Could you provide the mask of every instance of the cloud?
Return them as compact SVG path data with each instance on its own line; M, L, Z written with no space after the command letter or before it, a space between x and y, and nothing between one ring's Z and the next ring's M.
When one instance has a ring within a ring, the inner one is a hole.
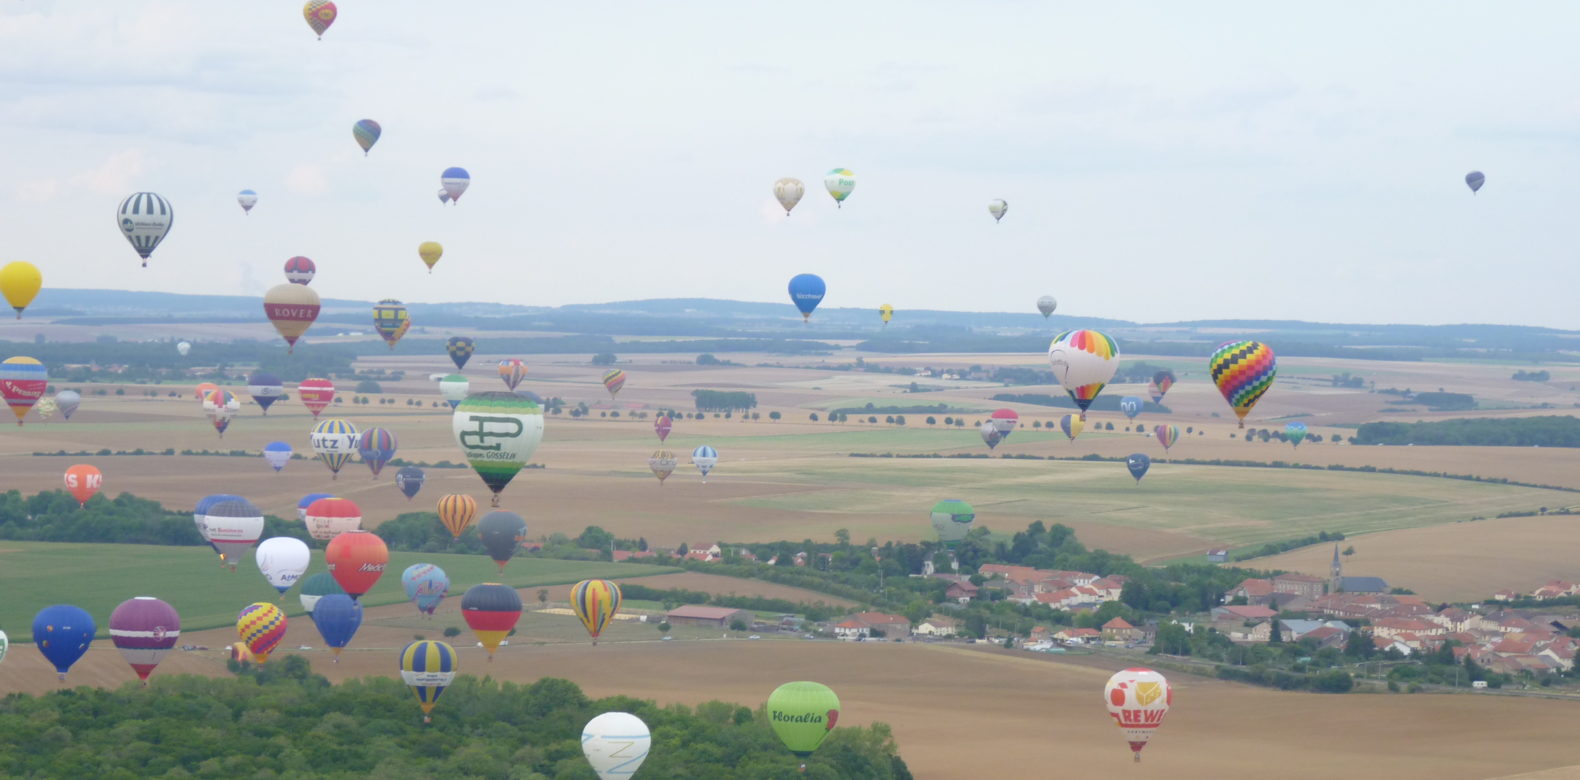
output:
M315 195L322 195L328 192L330 188L328 177L320 166L309 164L298 164L291 168L286 177L286 185L290 191L298 194Z

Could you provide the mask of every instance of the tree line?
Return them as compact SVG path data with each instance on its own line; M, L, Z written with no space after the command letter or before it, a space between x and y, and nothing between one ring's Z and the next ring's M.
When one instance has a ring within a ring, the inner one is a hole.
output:
M1519 418L1473 418L1411 423L1383 422L1363 423L1357 431L1353 442L1362 445L1410 445L1580 447L1580 418L1565 416L1543 416Z

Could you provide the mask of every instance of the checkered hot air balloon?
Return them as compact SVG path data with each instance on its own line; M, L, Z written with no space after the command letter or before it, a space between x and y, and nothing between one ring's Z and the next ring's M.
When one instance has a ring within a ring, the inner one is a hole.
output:
M236 625L241 642L259 664L266 663L271 652L276 649L283 640L286 634L288 621L284 613L275 605L263 602L257 602L246 607L239 613Z
M1276 357L1270 347L1257 341L1247 340L1221 344L1208 360L1210 376L1239 419L1239 428L1244 429L1244 419L1259 400L1272 386L1277 370Z
M464 370L466 364L475 351L475 340L470 337L452 337L447 340L446 351L456 366L458 371Z
M373 307L373 317L374 327L392 350L410 327L410 320L407 307L396 299L382 299Z

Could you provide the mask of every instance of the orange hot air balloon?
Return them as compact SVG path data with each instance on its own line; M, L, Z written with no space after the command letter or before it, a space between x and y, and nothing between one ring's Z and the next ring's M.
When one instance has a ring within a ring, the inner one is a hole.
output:
M477 503L471 496L463 494L451 494L443 497L438 503L438 514L442 524L453 536L457 540L472 523L477 511Z
M68 468L64 476L65 485L70 493L79 501L79 505L85 505L88 500L98 493L102 486L103 480L102 472L95 466L84 464L77 464Z
M335 580L353 599L357 599L371 589L381 576L389 560L388 548L383 540L371 532L363 530L354 530L339 534L330 541L325 550L327 568Z
M220 389L218 385L210 382L205 382L196 386L195 391L196 399L201 402L207 397L210 392Z

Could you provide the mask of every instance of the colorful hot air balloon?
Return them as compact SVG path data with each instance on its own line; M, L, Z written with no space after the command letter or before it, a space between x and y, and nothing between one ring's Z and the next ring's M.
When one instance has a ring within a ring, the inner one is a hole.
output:
M802 198L804 193L804 184L798 179L786 177L776 181L773 186L774 197L785 210L788 217L792 210Z
M381 576L389 560L388 548L383 540L371 532L363 530L352 530L335 536L326 546L324 558L330 573L352 599L356 599L371 589Z
M287 442L275 441L264 445L262 452L263 457L270 466L278 473L288 464L294 453L293 449Z
M309 0L304 6L303 10L304 18L321 41L322 34L337 20L338 12L336 5L328 0Z
M1144 404L1144 400L1138 397L1132 396L1125 396L1120 400L1119 405L1120 410L1126 415L1128 419L1133 419L1142 411Z
M81 396L77 391L71 390L65 390L58 393L55 397L55 401L65 419L69 420L79 407L81 400Z
M354 425L344 419L330 418L318 422L310 434L311 447L332 473L332 479L337 478L341 467L356 453L359 440L358 432Z
M408 328L410 320L407 307L396 299L382 299L373 307L373 317L374 327L392 350Z
M994 199L989 202L988 207L989 212L994 218L997 224L1007 212L1007 202L1002 199Z
M229 497L211 504L204 513L203 524L207 540L220 553L222 560L234 570L248 550L258 543L266 521L261 511L247 499L239 497Z
M365 158L382 135L381 125L376 121L371 119L361 119L353 124L353 135L354 139L364 152Z
M460 373L445 375L440 379L438 384L441 395L453 410L469 395L470 384L469 379Z
M463 617L487 652L490 661L501 642L515 627L522 610L522 604L518 593L513 589L498 583L484 583L472 587L463 594L462 603Z
M301 581L301 586L299 590L299 599L303 608L311 617L318 602L325 596L332 594L344 594L344 591L334 579L332 574L325 572L319 572Z
M1069 414L1061 417L1060 422L1060 429L1066 435L1069 440L1073 441L1084 429L1084 419L1079 415Z
M1286 424L1285 431L1286 437L1296 449L1308 434L1308 426L1303 422L1296 421Z
M85 654L96 632L96 625L91 615L79 607L68 605L51 605L37 612L32 625L32 635L35 643L43 655L56 669L60 680L64 681L71 666Z
M1146 668L1128 668L1113 674L1105 685L1104 696L1105 705L1131 747L1135 761L1139 762L1141 752L1162 722L1172 704L1172 690L1166 679L1156 671Z
M407 466L401 468L396 474L395 481L397 488L410 500L420 491L425 482L425 473L421 468L413 466Z
M470 175L465 169L458 167L449 167L442 172L440 182L443 189L449 196L451 202L455 204L470 185Z
M1180 435L1180 431L1178 427L1173 425L1155 425L1153 431L1155 437L1164 448L1166 452L1178 441Z
M296 256L288 259L284 266L284 273L289 283L300 285L309 285L316 274L316 266L312 260L304 256Z
M414 691L424 715L424 723L431 722L431 711L447 686L451 684L459 669L459 662L455 650L446 642L431 640L420 640L407 645L400 654L399 666L403 682Z
M1002 439L1007 440L1008 436L1015 430L1019 420L1018 414L1015 410L1007 408L1001 408L992 413L989 420L1000 434Z
M1057 303L1056 299L1050 295L1044 295L1037 300L1036 305L1040 313L1047 319L1056 309Z
M433 564L417 563L405 569L401 576L401 582L408 598L414 602L420 614L433 615L439 605L448 592L450 581L445 572L439 567Z
M1161 403L1163 398L1176 381L1174 373L1170 370L1164 369L1154 373L1153 377L1148 386L1148 391L1154 403Z
M584 755L601 780L614 780L634 776L651 749L651 734L646 724L634 715L622 712L606 712L595 717L584 726L582 740Z
M117 212L117 221L122 232L141 258L144 268L151 254L168 234L173 222L173 209L163 197L151 192L138 192L129 196L122 201Z
M879 308L879 312L882 323L885 326L892 320L894 312L893 306L889 304L882 304Z
M244 214L250 215L250 212L257 202L258 198L257 193L251 189L242 189L237 196L237 201L240 207L244 209Z
M979 433L984 442L992 451L1002 439L1002 435L992 421L988 420L983 422L979 429Z
M271 537L260 542L255 553L255 559L259 570L269 584L282 594L296 584L309 566L311 559L311 550L304 541L291 537Z
M589 579L576 583L570 591L570 600L573 611L583 624L595 644L601 633L618 612L622 599L621 591L618 585L612 581L600 579Z
M667 414L661 414L655 419L654 426L654 431L662 443L666 440L673 427L673 420L671 416Z
M1058 335L1049 346L1048 358L1056 378L1079 408L1083 420L1090 405L1117 370L1120 360L1119 348L1112 338L1095 330L1071 330Z
M358 455L369 468L374 478L378 477L382 469L394 456L398 449L398 440L393 432L380 428L370 428L360 434L357 450Z
M345 594L329 594L321 597L316 603L312 613L312 619L326 646L331 648L337 662L341 651L353 638L362 621L363 613L361 605L350 596Z
M204 382L199 384L194 388L195 398L201 405L210 393L219 388L216 384L208 382Z
M826 286L822 278L814 274L803 273L796 276L791 279L788 286L788 292L793 303L803 316L804 322L808 322L812 313L823 299L826 292Z
M288 283L273 287L264 296L263 305L264 313L288 345L288 352L294 352L294 345L311 326L320 313L321 305L318 294L305 285Z
M1141 453L1135 453L1127 457L1126 462L1127 467L1130 473L1138 483L1150 468L1150 457Z
M493 505L498 507L499 495L526 463L542 440L544 422L541 406L514 393L486 392L471 395L456 408L452 417L452 432L470 464L494 495Z
M791 752L804 759L810 756L823 742L836 725L840 712L840 702L835 693L825 685L815 682L801 681L782 684L769 697L766 706L769 721L774 731Z
M297 397L316 419L323 410L333 401L335 394L335 388L331 380L324 378L310 378L301 381L297 387Z
M441 523L452 535L457 541L472 523L477 511L477 503L472 497L462 494L449 494L440 499L437 506L437 510Z
M1465 183L1475 195L1483 185L1485 181L1485 175L1479 171L1472 171L1465 176Z
M842 207L842 203L853 191L855 184L855 178L853 172L844 168L835 168L826 173L824 181L825 187L829 193L836 201L837 207Z
M59 409L58 405L53 398L45 397L35 403L34 409L37 413L40 420L45 421L49 421Z
M672 474L678 464L678 459L673 452L663 449L653 452L648 461L650 469L659 480L661 484Z
M264 664L286 636L288 622L285 613L274 605L266 602L256 602L245 607L238 615L236 626L242 644L259 664Z
M498 362L498 374L509 390L514 391L527 374L528 370L524 362L519 359L509 359Z
M503 510L490 512L478 522L479 537L489 555L496 563L502 573L507 564L519 549L525 538L526 530L526 523L519 515Z
M602 382L609 393L610 393L611 399L615 398L626 382L626 375L624 371L619 369L612 369L603 375Z
M296 511L299 522L306 524L306 513L308 508L319 499L324 498L332 498L334 494L324 493L310 493L299 500Z
M64 475L64 482L67 489L82 507L103 487L103 474L97 467L86 464L77 464L68 468Z
M17 313L17 319L21 319L23 311L34 299L42 287L42 275L38 268L29 262L16 261L6 264L0 271L0 292Z
M713 447L706 445L701 445L694 449L691 458L693 463L702 475L704 485L707 477L718 461L718 453Z
M265 415L272 404L284 397L284 390L282 381L276 374L260 371L255 371L248 377L247 392L262 409Z
M230 421L240 409L240 403L233 393L225 389L217 388L208 393L203 400L204 411L221 438L228 427Z
M14 415L18 426L22 426L24 417L48 388L48 371L42 362L30 357L19 356L8 358L0 363L0 397L3 397Z
M180 619L176 610L167 603L154 597L140 596L120 603L112 613L109 620L109 632L112 642L145 685L149 676L163 658L176 644L180 635Z
M452 337L448 339L446 349L448 354L455 364L458 371L462 371L475 350L475 340L470 337Z
M1259 342L1248 340L1221 344L1209 359L1208 366L1212 379L1239 419L1239 427L1244 429L1244 419L1258 401L1272 386L1276 373L1276 358L1271 348Z
M304 509L304 522L311 538L321 541L329 541L344 533L360 529L362 520L362 510L353 500L332 496L317 498Z
M421 260L425 263L428 268L430 273L443 254L443 248L438 242L428 241L420 244L418 248L418 253Z
M969 503L956 499L948 499L937 502L931 509L930 517L932 525L945 547L952 549L965 538L973 526L976 518L975 510Z

